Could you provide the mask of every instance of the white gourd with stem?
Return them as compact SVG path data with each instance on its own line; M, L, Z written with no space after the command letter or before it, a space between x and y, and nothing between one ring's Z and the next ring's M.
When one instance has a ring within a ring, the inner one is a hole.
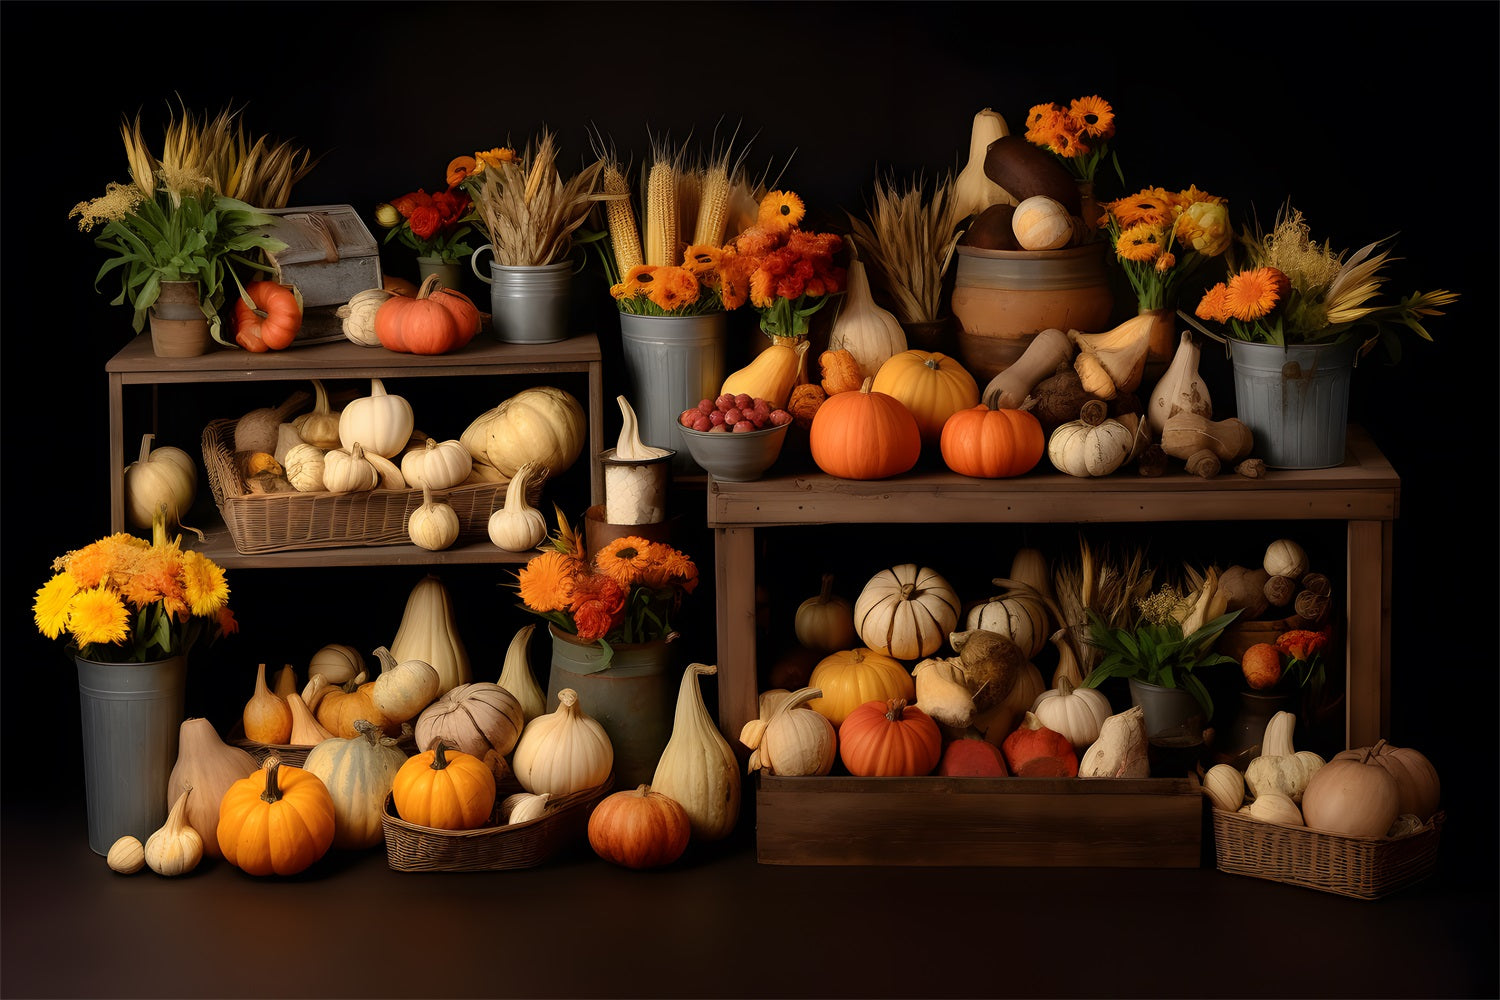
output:
M738 819L741 790L738 762L733 749L719 731L705 705L699 684L699 677L717 674L717 666L693 662L684 672L678 695L671 735L658 762L651 785L652 790L676 800L688 812L693 838L703 841L719 840L731 834Z
M829 334L829 350L848 350L858 362L862 377L873 378L888 359L908 349L906 336L897 316L875 303L863 263L856 258L850 261L847 270L847 287L845 299Z
M539 716L527 723L514 750L512 764L515 776L525 790L534 793L546 792L559 796L599 786L608 779L613 768L614 752L612 744L601 723L584 712L575 689L565 688L558 692L558 708L551 713Z
M536 626L532 623L521 627L511 639L504 659L498 683L515 697L521 706L525 723L545 713L546 698L531 669L528 655L529 643Z
M540 467L536 462L528 462L517 469L507 486L503 505L491 514L487 523L488 536L496 546L507 551L520 552L533 549L547 537L547 523L542 512L531 506L527 498L527 490L532 477L538 474Z
M1153 434L1159 437L1168 418L1178 412L1188 412L1212 419L1212 403L1207 385L1198 372L1202 352L1189 331L1183 330L1180 335L1179 345L1166 372L1158 379L1147 406L1147 422Z

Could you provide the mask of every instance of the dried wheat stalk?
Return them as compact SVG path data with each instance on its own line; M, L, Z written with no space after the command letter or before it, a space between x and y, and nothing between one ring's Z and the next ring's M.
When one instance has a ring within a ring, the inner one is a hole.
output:
M1053 577L1056 600L1064 619L1062 624L1085 678L1102 657L1103 652L1086 641L1089 631L1088 610L1093 610L1109 627L1128 626L1134 622L1136 601L1150 594L1154 583L1154 570L1147 565L1145 551L1137 546L1115 558L1108 552L1097 552L1089 546L1087 539L1080 535L1078 560L1059 559L1054 566Z
M559 262L572 250L571 236L588 217L595 204L608 198L600 189L599 179L606 161L597 159L564 182L556 164L557 151L554 133L544 129L533 149L529 147L521 159L484 170L482 184L475 200L479 213L479 224L493 247L495 262L503 266L537 266Z
M959 212L951 174L937 180L931 198L924 198L924 183L920 175L902 191L893 181L876 180L873 202L864 220L850 215L852 234L859 257L873 280L885 292L895 315L903 323L929 322L939 319L943 312L943 281L958 239Z

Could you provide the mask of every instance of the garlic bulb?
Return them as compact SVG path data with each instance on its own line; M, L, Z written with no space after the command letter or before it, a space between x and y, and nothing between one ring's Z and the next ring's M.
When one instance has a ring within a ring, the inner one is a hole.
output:
M678 801L688 811L693 839L703 841L719 840L731 834L738 818L741 788L737 756L707 711L698 682L700 676L717 674L717 666L692 662L684 673L679 692L671 734L660 758L650 788Z
M521 824L539 818L546 814L551 793L541 793L519 792L506 797L502 802L502 813L507 824Z
M829 337L829 350L847 349L859 363L862 377L873 378L885 361L907 349L906 335L896 316L875 302L863 264L857 258L851 260L847 269L847 291L844 304L834 321Z
M621 411L623 423L615 451L615 458L628 461L647 461L667 457L673 454L670 450L644 444L640 437L637 416L624 394L616 396Z
M1212 404L1207 385L1199 374L1200 350L1188 330L1183 330L1180 335L1179 345L1167 370L1158 380L1147 406L1147 422L1153 433L1159 438L1167 419L1179 412L1185 411L1212 419Z
M527 653L529 642L535 628L535 624L527 624L519 629L512 638L506 652L498 684L514 696L522 708L523 722L528 722L545 713L546 698L531 670Z
M107 855L107 864L113 870L122 874L133 874L139 871L145 864L143 844L135 837L127 835L119 838L110 848Z
M576 690L564 687L558 694L558 707L554 712L536 717L526 724L512 755L512 766L517 779L525 790L534 793L549 792L557 796L595 787L607 780L613 768L614 752L612 744L601 723L581 710Z
M178 797L171 809L163 826L152 834L145 843L143 851L145 863L157 874L170 877L187 873L197 866L203 855L203 843L201 835L185 822L186 802L193 789L189 786Z
M492 513L488 521L488 534L494 544L507 551L520 552L535 548L547 537L547 527L544 515L530 505L527 499L527 489L530 481L540 467L536 461L529 461L517 469L507 486L504 505Z

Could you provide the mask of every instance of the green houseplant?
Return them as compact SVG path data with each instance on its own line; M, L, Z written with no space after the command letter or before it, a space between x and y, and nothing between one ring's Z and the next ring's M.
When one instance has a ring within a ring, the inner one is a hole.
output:
M1214 645L1224 629L1238 617L1239 610L1220 614L1185 634L1183 624L1172 614L1170 604L1148 600L1138 603L1139 614L1132 625L1110 626L1092 610L1088 609L1089 628L1088 643L1104 651L1104 656L1084 680L1084 687L1096 688L1108 678L1132 679L1170 689L1183 689L1191 694L1203 710L1205 720L1213 717L1213 702L1208 690L1196 672L1200 668L1237 662L1231 657L1214 651Z

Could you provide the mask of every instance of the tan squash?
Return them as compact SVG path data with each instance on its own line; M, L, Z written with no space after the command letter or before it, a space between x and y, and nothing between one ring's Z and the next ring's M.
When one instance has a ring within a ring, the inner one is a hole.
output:
M194 717L183 720L179 727L177 758L168 777L166 795L169 806L190 786L198 792L186 802L186 820L195 830L217 830L218 804L225 791L237 781L258 771L257 760L245 749L225 743L208 718ZM210 857L222 857L216 837L206 837L203 851Z
M258 667L254 689L242 712L242 723L247 739L263 744L276 745L286 745L290 738L293 726L292 710L285 699L277 695L268 685L266 679L266 666L263 661Z
M512 767L516 778L525 790L534 793L549 792L556 796L597 787L610 778L614 759L613 745L602 725L582 709L575 689L565 688L558 692L558 706L553 712L537 717L526 724L513 752Z
M715 675L718 666L692 662L684 672L679 689L671 734L657 765L651 784L652 789L677 801L688 813L693 838L700 841L716 841L728 837L738 821L741 792L738 758L709 713L703 698L698 678Z
M313 713L295 690L285 697L292 714L293 724L291 732L285 743L294 746L312 747L333 736L331 732L320 724Z
M388 718L396 722L404 722L414 719L438 697L441 680L436 669L426 662L416 658L399 659L387 648L383 646L375 648L374 653L381 665L381 669L374 681L372 700L376 707Z
M411 589L395 638L387 648L397 661L416 659L426 663L436 670L440 681L438 695L471 681L472 677L468 653L458 631L451 598L441 579L434 574L428 574Z

